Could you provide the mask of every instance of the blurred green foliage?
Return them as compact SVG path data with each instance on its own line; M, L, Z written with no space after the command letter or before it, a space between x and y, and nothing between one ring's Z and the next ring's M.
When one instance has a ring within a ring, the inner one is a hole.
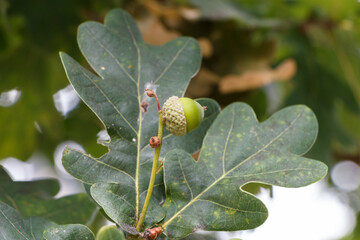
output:
M89 19L101 19L103 14L111 8L120 6L119 1L94 1L73 1L69 0L53 1L36 0L32 1L26 1L16 0L12 1L0 0L1 9L0 40L0 92L16 88L22 92L20 99L14 106L6 108L0 107L1 140L0 145L0 159L6 157L15 157L26 161L34 151L43 151L51 158L56 145L65 140L74 140L82 144L86 149L90 149L96 153L105 151L96 144L96 135L102 128L101 124L88 108L81 104L77 110L71 113L65 118L56 110L53 99L53 94L68 85L60 60L58 52L63 50L81 58L76 43L76 30L79 23ZM41 132L36 129L35 122L40 126Z

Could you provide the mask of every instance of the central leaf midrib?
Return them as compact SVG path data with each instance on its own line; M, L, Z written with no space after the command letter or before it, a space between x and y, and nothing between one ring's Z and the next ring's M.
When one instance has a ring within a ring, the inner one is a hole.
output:
M184 211L191 205L195 202L214 186L223 179L230 173L248 161L255 156L263 151L267 148L279 138L289 129L291 128L300 116L301 115L303 111L299 113L298 114L292 122L281 132L279 134L260 149L256 152L247 158L231 169L221 176L220 176L218 180L215 181L211 184L205 189L201 192L187 204L183 207L174 215L167 221L161 227L165 228Z
M178 57L188 44L189 42L189 40L187 40L183 46L179 49L173 58L170 62L165 68L154 82L153 84L156 84L165 74L170 68L173 64L178 58Z
M113 58L116 63L123 71L133 83L137 84L136 81L121 64L117 58L113 55L111 51L104 46L95 36L90 30L89 27L86 26L86 29L89 34L100 46L102 48ZM95 70L96 68L90 63L92 62L88 61ZM101 76L100 72L99 75Z
M131 36L132 40L137 52L138 68L138 74L136 83L138 99L139 115L139 126L137 134L137 152L136 163L135 182L136 204L136 211L135 215L136 223L137 224L139 218L140 206L139 180L140 161L141 145L142 125L142 121L141 100L140 88L141 66L141 58L140 49L138 45L134 35L132 31L127 18L123 15L123 19L126 23L126 25Z
M134 128L121 112L115 105L107 96L103 91L96 83L96 82L91 79L84 71L81 71L84 76L98 89L102 96L103 95L106 99L107 101L114 109L131 129L133 131L136 133L138 132L134 129ZM122 137L121 134L120 137Z
M32 219L34 218L30 217L29 220L30 224L29 222L30 226L30 233L34 240L36 240L35 235L33 231L33 226Z
M97 163L98 164L103 165L107 167L111 168L127 176L132 180L135 181L133 177L128 173L118 168L104 162L97 159L88 154L86 154L76 149L72 148L68 146L67 147L67 148L73 151L81 154L91 159ZM77 160L70 165L69 166L68 168L71 169L73 169L73 165L77 163L77 162L82 159L79 156ZM91 182L85 182L83 179L79 178L78 179L85 183L92 184Z

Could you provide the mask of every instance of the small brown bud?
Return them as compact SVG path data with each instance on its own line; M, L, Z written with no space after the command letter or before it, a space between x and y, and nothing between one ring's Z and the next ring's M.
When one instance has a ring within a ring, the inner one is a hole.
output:
M148 97L154 97L156 94L153 90L149 89L145 89L146 93L147 93Z
M147 88L146 87L145 91L148 97L155 97L158 107L158 110L160 113L161 109L158 97L157 96L155 91Z
M141 109L144 110L142 111L146 113L147 111L147 109L149 105L149 103L145 101L144 100L141 104Z
M145 229L144 234L143 232L142 237L146 240L154 240L162 233L162 229L159 227L155 227L153 228L149 228Z
M160 146L161 144L161 143L160 139L156 136L152 137L151 137L149 141L149 143L152 148L156 148Z

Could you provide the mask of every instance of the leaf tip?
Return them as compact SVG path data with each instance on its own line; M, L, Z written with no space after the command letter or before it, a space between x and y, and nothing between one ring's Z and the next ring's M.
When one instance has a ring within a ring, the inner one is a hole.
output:
M67 146L65 146L64 150L62 155L64 156L69 154L70 152L70 148Z
M63 58L63 57L67 55L65 52L61 51L59 51L59 56L62 60Z

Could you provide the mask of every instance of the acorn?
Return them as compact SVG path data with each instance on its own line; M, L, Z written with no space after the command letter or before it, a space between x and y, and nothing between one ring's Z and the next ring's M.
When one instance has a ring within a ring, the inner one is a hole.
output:
M162 108L162 115L163 121L167 130L171 133L177 136L182 136L198 127L204 118L204 108L197 102L192 99L185 97L180 98L176 96L172 96L165 102Z

